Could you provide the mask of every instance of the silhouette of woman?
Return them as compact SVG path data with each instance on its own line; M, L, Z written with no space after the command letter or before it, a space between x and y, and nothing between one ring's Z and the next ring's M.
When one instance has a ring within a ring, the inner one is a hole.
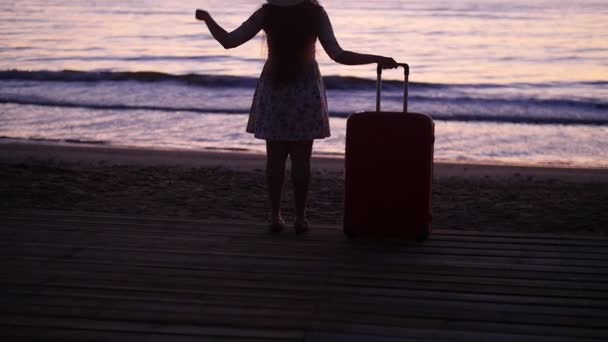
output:
M252 39L259 31L264 30L267 38L268 56L256 89L246 130L257 138L266 140L267 157L266 174L272 209L270 230L274 232L283 231L285 223L282 218L280 205L287 157L291 159L291 175L294 186L296 214L294 227L297 234L307 232L306 206L310 177L310 163L313 141L330 136L328 113L324 84L315 57L315 46L318 39L326 52L335 62L347 65L356 65L378 63L384 68L397 68L397 63L393 58L357 53L343 50L335 38L330 20L324 8L315 0L269 0L239 27L230 34L217 24L207 11L197 9L196 18L205 22L212 36L226 49L237 47Z

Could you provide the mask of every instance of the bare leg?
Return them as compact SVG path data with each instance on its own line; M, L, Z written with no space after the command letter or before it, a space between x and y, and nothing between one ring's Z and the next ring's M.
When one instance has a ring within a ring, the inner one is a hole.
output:
M266 173L269 195L272 207L271 216L271 221L273 224L282 223L281 214L281 200L285 174L285 164L289 151L289 143L277 141L266 141L267 151L267 156Z
M291 174L294 187L294 193L296 212L296 225L306 223L306 210L310 179L310 163L313 141L307 141L303 142L296 142L292 143L292 147L290 152L291 162Z

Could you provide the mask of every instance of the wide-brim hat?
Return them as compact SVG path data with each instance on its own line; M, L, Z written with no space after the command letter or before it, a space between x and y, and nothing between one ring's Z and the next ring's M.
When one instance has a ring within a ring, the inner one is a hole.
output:
M304 2L308 0L267 0L267 2L273 5L282 6L291 6L299 4Z

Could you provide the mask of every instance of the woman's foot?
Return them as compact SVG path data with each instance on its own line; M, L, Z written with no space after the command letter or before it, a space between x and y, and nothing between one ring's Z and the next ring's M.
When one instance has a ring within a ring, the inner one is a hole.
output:
M294 224L294 228L297 235L305 233L309 230L309 225L308 221L304 219L305 220L296 220Z
M270 227L269 229L271 233L279 233L283 231L285 227L285 222L280 218L276 219L274 219L270 225Z

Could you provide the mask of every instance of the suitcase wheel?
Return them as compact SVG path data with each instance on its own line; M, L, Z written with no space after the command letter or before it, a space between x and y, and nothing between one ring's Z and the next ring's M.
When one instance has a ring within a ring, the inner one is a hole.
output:
M353 239L355 238L355 234L350 231L345 229L344 232L345 236L349 239Z
M428 232L424 232L416 235L416 240L420 242L424 241L428 239L430 235Z

